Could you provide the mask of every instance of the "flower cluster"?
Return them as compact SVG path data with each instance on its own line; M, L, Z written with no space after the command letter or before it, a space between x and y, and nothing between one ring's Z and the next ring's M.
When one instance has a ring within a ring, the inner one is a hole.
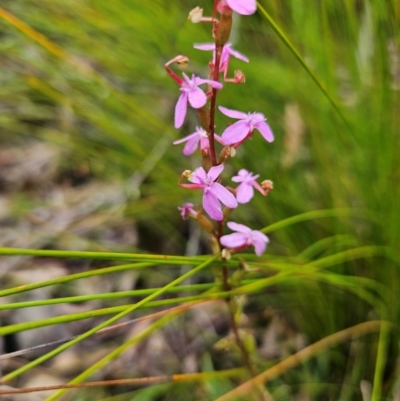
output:
M243 15L250 15L256 12L256 0L214 0L214 11L212 17L204 17L202 8L197 7L189 13L189 18L193 23L211 22L214 43L194 44L195 48L202 51L213 51L212 59L209 63L209 76L205 79L192 74L191 78L183 72L181 78L170 67L173 62L185 67L189 59L181 55L177 56L165 64L166 71L179 86L180 95L175 108L175 128L181 128L185 120L188 106L196 110L200 126L191 134L172 143L176 145L184 143L183 152L185 156L193 155L199 148L202 159L202 167L198 167L194 171L186 170L182 173L178 183L181 187L189 189L198 189L202 191L202 208L191 203L186 203L178 208L183 219L190 217L196 219L200 226L215 237L220 247L225 247L232 253L253 245L256 255L261 255L265 250L269 240L263 233L231 221L225 225L235 233L222 235L224 223L230 214L238 205L247 203L254 197L254 188L265 197L272 188L272 182L268 180L258 182L259 175L242 168L231 180L239 185L235 188L223 185L221 175L225 168L226 161L235 155L235 149L241 146L257 130L267 142L272 142L274 137L264 115L259 112L246 112L234 110L221 106L217 108L223 115L237 120L227 126L220 136L215 133L216 93L224 87L220 81L221 75L225 83L241 84L245 82L245 75L237 69L232 77L228 77L231 56L247 64L250 60L236 49L228 42L231 29L233 12ZM222 144L222 149L217 157L216 143ZM203 210L214 222L218 222L214 224L203 214ZM206 89L200 89L203 84ZM220 17L216 18L218 12Z

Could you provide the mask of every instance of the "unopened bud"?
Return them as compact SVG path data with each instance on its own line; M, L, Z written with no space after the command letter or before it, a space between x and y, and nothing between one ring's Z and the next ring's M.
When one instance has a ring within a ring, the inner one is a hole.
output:
M225 206L223 208L223 212L224 220L225 220L229 217L233 210L234 209L229 208ZM231 191L232 193L232 190Z
M273 188L273 182L270 180L265 180L261 182L261 187L263 188L265 192L265 197Z
M204 130L208 131L210 127L210 115L208 109L204 106L198 109L197 108L197 113L198 119L201 125Z
M201 151L202 155L202 165L205 171L208 172L212 166L212 162L211 157L209 152Z
M189 12L188 19L189 20L193 23L198 23L202 20L203 14L203 9L197 6Z
M221 17L218 30L217 38L217 42L219 46L223 46L224 45L228 42L232 26L232 10L231 10L226 13L222 14Z
M202 229L206 231L208 233L213 233L214 231L214 226L212 222L205 216L200 212L197 215L196 219Z
M237 84L241 84L245 82L246 78L243 72L239 70L236 70L234 73L234 79Z

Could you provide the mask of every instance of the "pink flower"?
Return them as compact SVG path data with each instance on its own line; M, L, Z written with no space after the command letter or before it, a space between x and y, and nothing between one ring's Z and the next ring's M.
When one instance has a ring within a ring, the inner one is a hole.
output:
M239 120L226 128L222 135L222 140L225 145L239 144L244 140L251 135L254 129L257 129L268 142L272 142L274 138L272 131L267 123L264 115L260 113L246 113L234 110L231 110L219 105L219 109L222 113L231 118L239 119Z
M237 232L231 234L222 236L220 239L221 244L226 247L230 248L234 248L239 250L252 245L255 249L255 253L259 256L265 251L266 247L269 242L269 238L264 234L260 231L252 230L248 227L244 225L233 222L228 222L227 225L230 229Z
M203 208L213 220L219 221L223 220L223 214L220 202L221 202L229 208L236 208L238 204L233 194L230 192L223 186L215 181L224 169L224 165L222 164L217 166L211 167L208 173L201 167L198 168L188 176L188 180L194 184L180 184L182 187L192 189L204 189L203 198Z
M246 62L249 62L249 59L245 56L233 49L231 44L228 43L223 46L222 55L221 53L219 72L224 72L224 77L226 77L229 65L230 56L232 56ZM212 64L215 65L215 43L208 43L206 44L194 44L194 48L207 51L209 50L213 50L213 59Z
M187 220L189 215L196 216L197 216L197 213L195 209L194 210L194 205L191 203L185 203L181 206L183 207L178 207L178 209L180 212L181 216L183 220Z
M238 173L238 175L233 177L232 181L241 183L236 189L236 198L239 203L247 203L251 200L254 195L253 187L257 189L259 192L265 196L266 194L263 188L258 184L256 180L260 175L253 175L253 173L249 172L245 169L241 169Z
M196 126L196 131L193 133L181 139L177 140L173 142L174 145L184 143L182 142L187 142L183 150L183 155L187 156L194 153L197 149L200 142L200 149L202 153L209 154L209 141L207 136L207 132L202 128ZM222 143L222 138L214 133L214 137L218 142Z
M180 82L181 87L180 90L182 92L179 98L175 108L175 128L179 128L182 126L187 110L187 101L193 108L198 109L204 106L207 101L207 97L205 93L198 86L202 84L206 83L217 89L222 89L222 84L218 82L206 79L202 79L197 77L193 74L190 80L187 75L183 73L184 80Z
M244 15L250 15L255 13L257 7L256 0L220 0L218 6L218 11L223 14L223 9L228 6L229 8L238 13Z

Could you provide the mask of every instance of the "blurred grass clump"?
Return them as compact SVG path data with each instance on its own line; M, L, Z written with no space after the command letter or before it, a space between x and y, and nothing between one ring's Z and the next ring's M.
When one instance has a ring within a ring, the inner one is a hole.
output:
M279 359L298 347L297 341L310 343L366 320L383 319L398 325L400 314L398 299L400 242L399 184L400 68L399 5L397 1L348 0L263 0L259 3L285 34L337 106L338 112L260 12L249 18L235 18L232 39L235 48L250 58L248 66L234 59L230 68L244 70L247 83L221 91L218 101L228 108L265 113L275 134L275 141L268 145L258 135L231 161L236 170L245 165L264 179L273 179L275 188L267 198L256 197L250 206L238 208L234 218L257 229L276 223L268 253L290 265L310 264L309 270L294 274L264 293L252 297L245 310L264 354ZM183 158L179 147L172 146L173 140L193 132L197 119L191 111L181 131L173 130L173 113L178 91L163 69L164 62L181 53L190 57L189 72L206 76L209 53L193 50L193 43L211 42L208 24L191 25L187 20L188 11L198 5L211 15L211 1L177 1L3 0L0 9L0 182L4 201L0 202L0 218L4 225L17 224L23 230L1 242L1 246L114 251L139 251L175 254L191 253L197 247L205 254L209 249L194 227L181 222L176 207L187 200L197 201L197 195L176 186L181 171L196 167L196 159ZM365 339L342 345L270 383L275 400L286 400L292 394L307 394L309 400L361 400L360 383L374 382L376 354L385 353L380 358L384 399L399 399L398 341L396 335L379 341L374 333ZM108 400L131 399L189 399L191 386L174 384L166 391L163 384L128 398L113 397ZM219 379L220 390L211 379L195 396L200 400L206 393L215 398L230 388L227 379ZM165 285L174 273L143 274L146 285ZM279 351L268 350L265 329L276 325L274 340L281 343ZM309 212L309 218L280 228L278 221ZM213 370L205 352L198 357L204 370ZM373 306L364 291L371 291L381 300ZM327 266L325 277L312 269ZM26 220L36 228L26 233ZM225 120L218 115L216 132ZM210 280L210 276L203 272L202 281ZM333 210L319 215L315 210ZM84 195L76 189L86 187Z

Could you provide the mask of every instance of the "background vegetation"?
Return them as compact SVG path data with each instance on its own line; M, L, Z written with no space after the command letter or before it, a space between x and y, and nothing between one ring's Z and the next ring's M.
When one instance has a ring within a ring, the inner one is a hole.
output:
M210 15L211 1L178 1L2 0L0 10L0 245L9 248L50 249L68 251L135 252L136 256L65 253L23 252L2 248L1 266L1 328L5 353L81 333L106 320L100 317L64 324L71 313L87 313L109 307L125 308L139 301L151 308L146 315L173 302L188 306L188 299L174 300L179 294L163 295L161 304L145 304L162 293L133 293L117 299L99 300L97 295L164 287L177 278L192 288L181 288L179 297L198 295L211 287L196 286L214 282L210 267L219 263L198 255L209 253L208 241L191 222L182 222L176 208L185 201L198 201L198 194L177 187L177 178L184 169L197 167L198 158L186 159L171 141L192 132L197 120L192 112L180 132L173 129L173 112L178 93L176 85L166 74L162 64L179 53L190 57L189 71L205 76L210 54L193 49L193 43L210 42L209 25L188 23L187 12L198 4ZM400 400L398 336L400 305L398 301L400 237L399 186L400 65L399 8L398 1L356 0L262 0L257 15L236 19L232 39L235 48L251 58L248 66L234 60L230 68L244 70L247 80L243 86L229 85L218 99L227 108L264 112L277 138L270 146L257 136L232 160L234 170L243 165L273 181L275 188L267 198L255 197L252 203L235 211L236 220L269 233L271 242L265 257L244 256L253 270L240 285L247 297L238 313L243 331L253 343L253 360L260 373L306 346L350 327L357 327L348 336L316 349L311 360L280 370L266 385L274 400ZM3 361L3 383L17 388L69 381L91 366L90 380L141 377L178 373L215 372L192 381L141 387L102 387L58 393L46 399L101 400L215 400L249 378L247 370L230 370L244 365L229 338L229 314L224 303L215 301L181 316L185 306L143 326L128 326L122 334L94 337L62 353L38 368L29 369L29 360L37 361L48 349ZM121 258L141 271L119 268L120 272L96 277L94 269L121 265ZM125 346L122 358L105 368L94 364L108 353ZM88 297L30 309L32 301L84 295ZM330 101L279 34L284 34L324 88ZM47 331L28 330L43 319L58 317ZM172 258L165 264L148 254L187 255L187 258ZM68 283L65 278L74 273L86 274L85 279ZM381 320L391 323L387 325L355 326ZM28 373L9 376L23 365ZM22 285L31 285L31 291L20 294ZM231 261L232 272L238 269L238 258ZM9 303L29 302L13 310ZM75 358L67 370L68 352ZM44 287L49 279L54 279L54 287Z

